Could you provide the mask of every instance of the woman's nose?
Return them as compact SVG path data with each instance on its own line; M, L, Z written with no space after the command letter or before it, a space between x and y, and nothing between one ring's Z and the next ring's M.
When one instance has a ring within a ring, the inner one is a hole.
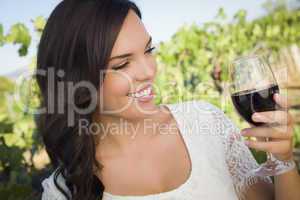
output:
M137 76L136 78L140 81L148 80L152 80L154 78L155 74L155 64L151 62L146 59L141 59L137 64Z

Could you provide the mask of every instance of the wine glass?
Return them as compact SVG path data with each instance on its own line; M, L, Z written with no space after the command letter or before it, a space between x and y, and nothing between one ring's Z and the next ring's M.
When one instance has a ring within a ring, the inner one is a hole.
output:
M272 111L282 109L273 99L273 95L279 92L279 88L271 68L268 63L263 57L256 55L251 55L238 58L230 65L230 79L231 83L230 88L231 99L236 110L242 118L246 120L251 126L261 126L268 125L261 122L254 122L251 117L254 112ZM267 152L267 161L259 166L258 168L249 173L251 173L257 176L272 176L281 174L294 168L294 162L290 161L282 161L275 158L272 154ZM267 137L266 141L268 141Z

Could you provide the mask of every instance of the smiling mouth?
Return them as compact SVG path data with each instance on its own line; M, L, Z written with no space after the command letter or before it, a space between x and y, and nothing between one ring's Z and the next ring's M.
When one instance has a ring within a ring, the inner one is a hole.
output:
M127 96L135 98L143 98L150 97L154 95L152 86L150 85L143 89L138 92L131 93L127 94Z

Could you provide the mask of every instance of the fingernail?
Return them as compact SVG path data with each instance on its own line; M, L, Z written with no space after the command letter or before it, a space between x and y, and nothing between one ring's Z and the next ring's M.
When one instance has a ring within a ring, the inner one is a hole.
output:
M256 120L261 120L262 119L261 115L260 115L256 113L254 113L252 117L254 119L252 120L258 121Z

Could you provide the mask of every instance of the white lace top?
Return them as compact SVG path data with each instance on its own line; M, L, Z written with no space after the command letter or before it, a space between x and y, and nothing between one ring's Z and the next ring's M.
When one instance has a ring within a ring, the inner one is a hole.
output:
M194 100L173 104L166 104L175 118L191 159L192 169L189 178L181 185L175 189L166 192L140 196L128 196L114 195L104 191L102 200L193 200L197 199L214 200L220 199L225 200L231 200L242 199L248 187L260 180L272 183L271 178L265 178L253 177L246 175L250 170L257 167L258 165L247 146L243 143L243 139L240 135L240 131L234 123L217 107L207 102ZM42 200L65 200L65 198L58 190L55 186L53 181L54 173L48 178L41 183L44 189ZM58 182L62 187L66 189L64 180L62 176L58 176Z

